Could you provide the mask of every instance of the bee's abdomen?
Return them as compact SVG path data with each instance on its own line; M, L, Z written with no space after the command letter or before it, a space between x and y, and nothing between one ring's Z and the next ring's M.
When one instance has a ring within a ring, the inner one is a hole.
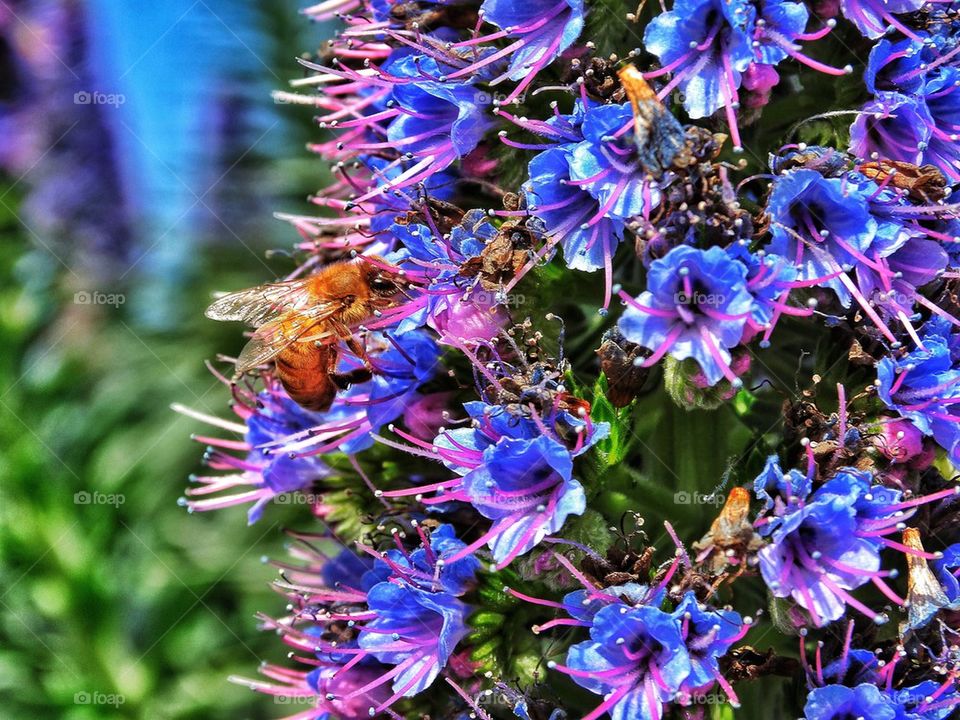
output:
M294 343L275 358L276 375L291 398L303 408L313 411L323 411L328 409L334 400L337 388L329 376L330 368L335 365L337 352L335 347L329 346L316 347L311 343Z

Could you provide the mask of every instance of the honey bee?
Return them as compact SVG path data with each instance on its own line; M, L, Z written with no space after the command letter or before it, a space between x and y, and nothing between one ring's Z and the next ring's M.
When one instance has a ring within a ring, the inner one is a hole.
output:
M357 326L396 304L407 285L400 271L375 255L327 265L314 275L289 281L267 284L224 295L211 304L204 314L213 320L245 322L256 329L237 359L234 380L264 364L273 361L276 375L290 397L301 406L311 411L322 411L329 408L338 390L369 379L374 371L362 343L354 334ZM362 361L363 367L345 373L337 372L341 340Z
M686 135L683 127L658 98L654 90L635 66L628 64L621 68L618 73L621 84L631 104L634 117L634 139L641 165L650 173L661 174L681 162L686 143Z

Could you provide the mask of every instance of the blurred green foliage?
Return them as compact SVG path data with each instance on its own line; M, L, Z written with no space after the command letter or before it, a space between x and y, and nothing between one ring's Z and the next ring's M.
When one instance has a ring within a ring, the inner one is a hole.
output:
M74 304L71 285L75 282L48 254L30 248L13 217L6 216L0 231L0 342L2 346L0 404L0 616L0 682L4 718L205 718L274 717L281 714L271 703L225 681L230 673L251 675L261 659L278 659L283 653L274 636L256 631L255 610L281 610L268 584L275 574L259 560L262 554L280 554L281 536L274 518L247 529L243 509L193 517L175 504L190 471L196 469L202 449L187 439L198 423L171 413L169 403L180 402L214 414L225 408L226 393L205 370L202 360L238 342L229 328L211 327L201 319L165 334L146 334L133 327L121 307ZM213 287L235 282L220 252L217 261L223 271L205 285L195 285L185 304L201 308ZM235 258L237 265L252 266L248 258ZM111 694L124 702L110 705Z
M170 410L174 402L211 414L226 415L228 394L203 365L219 352L237 352L242 343L239 327L209 322L201 314L213 291L253 285L292 269L290 258L264 259L266 248L289 246L298 238L286 225L250 213L250 205L238 204L237 228L249 250L222 227L208 228L207 249L191 248L190 283L174 307L160 308L172 318L189 318L169 330L144 330L134 317L138 286L79 277L60 238L39 238L19 219L19 194L28 191L29 177L11 186L0 182L0 479L0 717L5 719L170 718L276 718L296 710L226 681L231 673L254 678L260 661L280 662L287 653L274 634L259 631L255 613L281 614L284 601L268 585L277 575L260 558L284 555L281 523L305 523L301 508L274 508L260 524L247 528L245 507L192 516L176 504L190 473L199 470L203 447L190 441L190 433L211 430ZM237 161L226 160L232 192L275 204L276 210L308 211L303 197L326 184L322 165L301 149L314 134L308 108L274 106L267 94L276 77L263 77L263 111L285 119L283 139L266 158L243 148ZM281 77L301 74L294 58L322 34L310 29L287 0L268 0L260 8L271 51L267 60ZM127 301L118 306L76 303L75 292L122 293Z

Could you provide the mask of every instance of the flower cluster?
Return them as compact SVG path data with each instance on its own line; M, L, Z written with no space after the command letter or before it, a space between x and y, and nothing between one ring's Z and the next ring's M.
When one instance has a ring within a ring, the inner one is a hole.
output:
M296 265L283 280L218 298L211 316L254 326L229 380L237 421L179 408L219 432L202 438L212 473L194 479L183 503L193 511L251 502L251 522L271 503L306 497L318 528L292 533L292 562L278 562L289 615L263 623L282 635L300 669L268 663L254 689L307 703L297 720L414 717L658 720L672 714L702 719L710 702L750 717L770 714L736 685L806 675L808 695L782 698L791 717L944 720L960 706L960 507L954 470L960 465L960 207L950 196L959 179L960 16L952 3L884 1L677 0L670 9L583 0L324 0L304 13L341 26L278 99L316 107L322 135L310 148L331 166L334 181L311 199L322 213L281 216L298 230ZM660 528L674 543L669 558L657 549ZM868 57L862 77L852 71L860 51Z
M589 716L598 717L606 711L615 720L639 719L656 720L663 717L665 704L676 702L682 706L691 706L720 682L735 704L736 696L720 672L719 659L745 634L750 625L735 612L711 608L698 601L694 593L688 591L670 613L655 605L660 595L643 586L627 585L598 591L592 588L572 593L564 598L563 607L581 627L589 628L590 639L573 645L569 648L565 665L552 664L554 668L569 675L577 684L606 698Z
M904 501L901 491L875 482L869 472L843 468L811 493L811 477L795 470L783 475L776 457L770 457L763 474L755 481L755 493L766 502L766 509L757 522L761 535L769 536L770 542L758 552L760 573L774 597L790 597L808 613L814 625L822 625L840 619L849 605L881 623L887 621L884 616L871 610L849 592L870 581L897 605L907 605L886 584L884 578L897 577L896 569L882 570L880 552L885 548L895 548L913 557L930 558L935 556L887 537L905 528L904 523L920 505L954 496L954 489Z
M449 525L440 525L428 533L418 524L414 525L422 544L410 551L404 546L383 552L362 545L360 549L370 554L365 558L348 549L332 557L323 556L307 538L300 537L307 561L280 584L292 600L291 616L277 620L266 619L267 626L276 628L293 649L315 656L313 671L294 674L267 665L262 673L285 684L243 681L257 690L283 696L297 689L305 696L317 695L316 709L346 719L376 716L404 697L415 695L434 683L466 634L467 606L460 598L473 583L480 562L470 554L448 567L447 560L464 548Z

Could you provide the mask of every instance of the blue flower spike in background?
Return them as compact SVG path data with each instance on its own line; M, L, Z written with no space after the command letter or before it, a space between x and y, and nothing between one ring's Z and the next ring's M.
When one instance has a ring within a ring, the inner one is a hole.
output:
M947 720L960 716L960 92L960 6L949 0L525 0L324 0L310 4L202 2L133 11L94 1L25 0L0 6L0 219L6 232L0 325L6 345L0 423L4 442L0 675L5 717L375 720Z

